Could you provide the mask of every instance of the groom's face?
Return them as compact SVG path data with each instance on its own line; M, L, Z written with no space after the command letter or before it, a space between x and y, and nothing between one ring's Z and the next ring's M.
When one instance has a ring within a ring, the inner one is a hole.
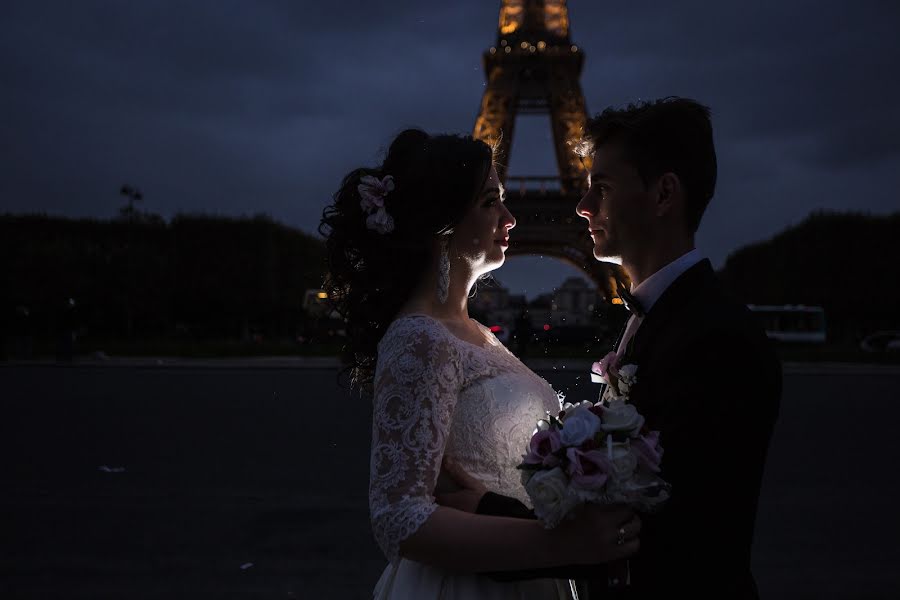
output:
M634 255L634 249L639 250L649 235L650 219L653 213L653 204L651 195L634 166L625 161L617 144L608 143L597 146L593 155L588 190L576 207L577 214L587 220L594 246L593 253L598 260L609 259L626 259Z

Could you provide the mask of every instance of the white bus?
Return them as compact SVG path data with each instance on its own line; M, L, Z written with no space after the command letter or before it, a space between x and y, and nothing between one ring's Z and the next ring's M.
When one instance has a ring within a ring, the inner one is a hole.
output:
M822 343L826 342L825 315L824 309L819 306L793 305L751 305L747 306L757 316L768 337L781 342Z

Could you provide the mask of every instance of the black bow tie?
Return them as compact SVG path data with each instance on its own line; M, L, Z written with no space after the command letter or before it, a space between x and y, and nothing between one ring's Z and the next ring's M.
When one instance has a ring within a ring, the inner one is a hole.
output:
M643 317L645 313L638 299L632 295L625 284L616 276L617 288L617 293L622 300L626 308L633 314L639 317Z

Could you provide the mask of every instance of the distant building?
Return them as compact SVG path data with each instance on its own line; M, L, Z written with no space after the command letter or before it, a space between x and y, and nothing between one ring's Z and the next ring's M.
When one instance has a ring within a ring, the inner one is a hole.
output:
M475 295L470 302L470 306L478 311L485 313L489 313L508 308L510 301L510 297L509 290L501 286L501 284L495 280L494 284L486 283L479 286Z
M597 299L597 291L583 279L578 277L567 278L553 293L540 295L529 304L529 316L533 328L543 328L545 324L553 327L566 326L582 326L590 324Z
M528 303L525 295L512 294L495 279L492 283L487 283L480 285L475 295L469 302L470 310L482 319L484 325L489 326L501 341L507 342L517 320L523 312L528 311Z
M583 279L579 277L570 277L557 289L553 297L551 308L556 325L564 324L569 325L585 325L589 323L597 301L597 291Z
M597 299L597 291L581 277L572 277L565 280L560 287L550 294L543 294L528 303L524 295L512 295L498 283L480 288L475 296L470 302L470 307L487 321L484 325L499 327L503 331L507 331L514 327L516 322L524 312L531 327L536 330L544 329L545 325L556 326L582 326L590 324Z

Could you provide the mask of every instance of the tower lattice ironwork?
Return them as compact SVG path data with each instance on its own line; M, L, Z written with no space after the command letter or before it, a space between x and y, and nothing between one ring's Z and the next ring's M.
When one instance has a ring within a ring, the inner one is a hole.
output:
M580 82L584 54L570 39L567 0L501 0L497 42L483 54L483 61L487 82L473 136L497 147L497 171L507 188L509 206L518 221L507 255L540 255L553 257L582 269L596 283L599 295L608 300L614 299L616 288L614 269L622 276L620 268L596 261L591 254L593 246L584 220L574 213L575 206L587 187L588 164L576 153L576 146L587 119L587 111ZM517 114L550 114L558 174L509 177L507 171Z

